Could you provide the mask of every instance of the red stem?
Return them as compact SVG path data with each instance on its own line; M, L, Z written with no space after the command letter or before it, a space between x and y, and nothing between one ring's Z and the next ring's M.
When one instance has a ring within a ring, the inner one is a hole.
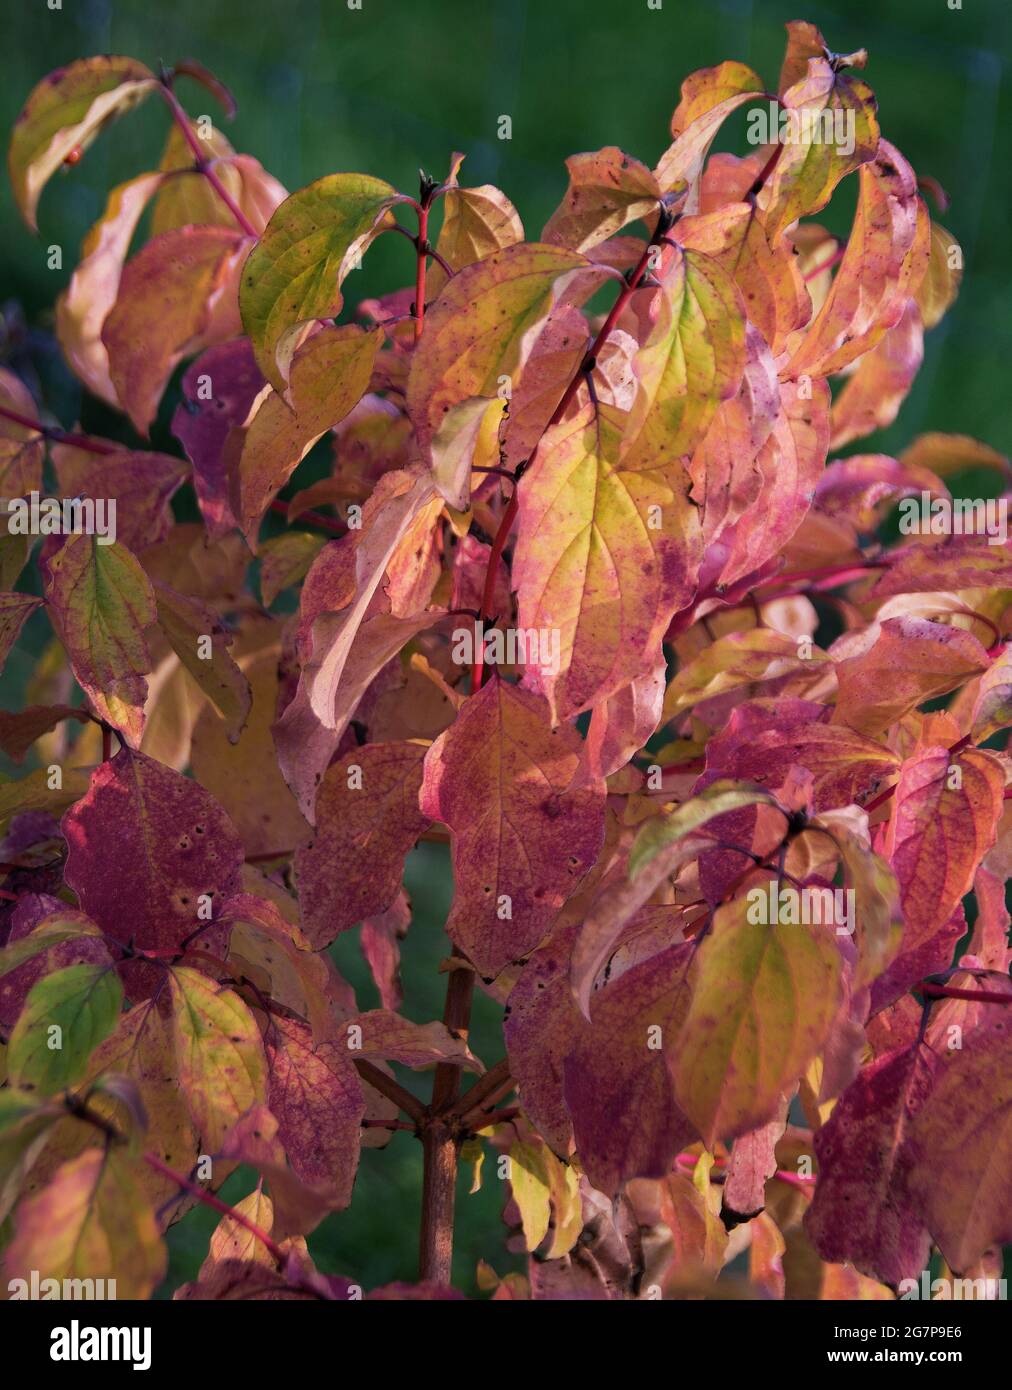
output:
M888 561L877 559L867 559L856 565L852 564L842 567L830 567L802 570L772 576L767 582L792 583L803 582L811 584L823 584L830 580L836 584L867 576L868 571L887 567ZM763 596L760 600L764 603L770 601L770 596Z
M166 1164L151 1151L144 1151L143 1158L151 1167L175 1183L178 1187L220 1213L232 1219L260 1241L272 1256L279 1268L283 1267L286 1257L278 1244L260 1227L243 1214Z
M318 512L312 510L299 513L297 520L335 534L340 535L346 534L347 529L344 523L339 520L330 518ZM269 510L288 518L289 503L279 498L274 498L269 505Z
M476 653L471 675L471 694L476 694L482 687L484 671L484 624L491 613L498 564L518 512L518 496L516 483L514 483L513 493L503 515L492 543L484 581L479 617L477 622L480 648Z
M846 241L824 262L815 267L802 277L806 283L816 278L824 272L831 269L841 261L846 253L847 247Z
M754 199L762 189L774 170L784 147L783 142L778 142L759 175L749 190L748 196Z
M65 431L59 427L48 426L37 420L32 419L4 406L0 406L0 415L24 427L35 431L47 438L73 446L87 452L106 455L118 452L117 446L87 436Z
M188 116L175 95L167 85L163 84L161 90L175 120L194 155L196 170L203 175L233 216L237 224L247 237L256 238L259 234L229 193L210 164L198 138L194 133Z
M982 1003L993 1003L1007 1005L1012 1004L1012 994L1002 994L992 991L976 990L940 985L930 982L923 982L917 989L928 999L956 999Z

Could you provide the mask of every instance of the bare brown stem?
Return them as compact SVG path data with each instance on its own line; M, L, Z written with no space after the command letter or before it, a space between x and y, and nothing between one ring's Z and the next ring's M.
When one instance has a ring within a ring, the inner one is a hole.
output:
M445 1118L459 1095L460 1066L442 1062L436 1069L429 1118L423 1132L423 1189L420 1237L420 1279L448 1285L451 1277L455 1195L459 1139L454 1125ZM470 969L459 968L450 972L443 1021L449 1031L456 1036L466 1036L469 1024L475 977Z

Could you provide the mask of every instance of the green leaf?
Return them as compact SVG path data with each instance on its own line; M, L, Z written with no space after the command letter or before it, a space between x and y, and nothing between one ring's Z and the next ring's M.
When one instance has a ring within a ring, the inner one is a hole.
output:
M340 311L343 300L339 286L380 229L380 224L397 195L394 188L382 180L356 173L339 173L323 177L285 199L271 218L263 235L246 260L240 284L240 312L262 373L281 392L288 373L280 363L290 361L293 330L316 318L332 317Z
M676 1098L712 1153L716 1139L734 1137L771 1119L784 1092L793 1086L825 1042L841 1001L842 957L830 928L749 921L753 907L745 896L718 908L709 931L698 947L691 975L693 991L687 1016L670 1055Z
M265 607L269 607L283 590L302 581L327 538L319 533L291 531L265 541L259 548L261 598Z
M190 968L175 968L170 977L172 1024L177 1055L179 1081L196 1127L208 1151L218 1151L229 1128L252 1106L265 1100L266 1067L261 1036L251 1011L234 992L219 988L214 981Z
M37 1158L48 1141L52 1127L66 1114L62 1106L42 1102L34 1095L10 1087L0 1088L0 1223L4 1222L19 1195L21 1188Z
M136 746L143 730L147 684L143 676L152 668L144 630L156 621L157 609L150 582L135 556L119 543L103 545L94 537L85 534L70 536L48 563L45 589L53 624L68 654L75 675L100 717L123 733L128 742Z
M108 966L79 963L42 978L31 990L11 1036L8 1059L10 1079L14 1085L48 1094L69 1086L85 1073L91 1052L114 1029L124 996L116 970Z
M699 829L716 816L756 804L777 805L775 798L762 788L721 780L713 783L669 814L648 821L639 833L630 852L629 861L629 876L635 878L663 850Z
M632 467L656 466L657 462L691 454L705 434L721 402L737 395L745 366L745 322L742 298L730 275L714 259L697 251L666 250L664 264L658 275L661 287L654 296L650 324L633 361L639 385L627 430L623 461Z

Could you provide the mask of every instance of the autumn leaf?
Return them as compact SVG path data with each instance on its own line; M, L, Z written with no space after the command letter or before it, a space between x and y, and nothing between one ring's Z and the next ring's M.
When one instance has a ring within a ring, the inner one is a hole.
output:
M926 700L945 694L988 668L990 661L981 643L967 631L917 618L888 618L879 625L877 638L860 653L835 661L838 692L834 722L842 722L866 736L879 733Z
M170 128L159 167L161 171L175 174L185 170L184 176L165 179L156 199L152 212L151 235L189 224L234 226L233 214L207 179L194 168L193 153L177 120ZM208 125L206 116L198 127L190 120L190 128L203 142L207 158L215 160L215 173L257 234L261 234L274 211L287 195L285 188L250 155L237 153L219 130Z
M931 1091L939 1064L930 1049L916 1045L910 1049L884 1055L863 1070L842 1097L814 1140L820 1175L804 1225L824 1260L852 1263L861 1272L894 1285L904 1278L917 1278L927 1261L931 1241L908 1191L909 1157L904 1147L912 1119Z
M1012 546L1005 544L991 544L989 540L971 535L954 535L936 544L915 543L890 552L883 571L868 596L876 601L893 595L939 591L941 587L958 590L980 587L1012 587Z
M782 145L769 185L764 217L767 233L772 243L799 217L810 216L824 208L841 178L874 157L880 140L876 101L869 87L860 79L848 74L843 64L832 63L823 56L809 57L806 72L781 96L781 106L788 114L788 130L798 134Z
M405 533L433 495L432 481L424 471L414 468L386 473L362 510L362 527L322 550L310 570L303 588L297 644L303 661L298 687L274 729L280 765L307 819L312 823L317 789L357 705L376 674L416 633L436 622L441 615L437 609L402 619L381 611L366 618L387 567Z
M790 21L785 24L788 39L780 72L777 90L780 96L807 75L809 58L825 56L827 45L821 31L812 23L805 21Z
M52 1130L61 1117L62 1107L57 1103L41 1100L31 1093L7 1086L0 1093L0 1171L3 1175L0 1185L0 1219L6 1220L37 1160L50 1139Z
M679 467L636 470L619 460L622 419L611 407L589 405L575 418L550 431L519 494L520 530L513 565L513 582L518 592L519 622L525 628L559 634L558 658L536 668L538 683L548 697L556 717L567 717L600 702L658 663L663 630L671 613L691 592L693 561L678 523L690 509L680 491Z
M971 738L974 744L979 744L1001 729L1012 723L1012 650L1007 644L981 678L973 705Z
M1010 1241L1008 1192L1009 1104L1009 1025L1005 1011L998 1009L985 1027L973 1033L961 1048L942 1053L935 1082L909 1127L909 1189L944 1257L955 1271L966 1272L987 1250ZM939 1173L947 1175L943 1183L938 1180Z
M261 595L264 606L269 608L282 591L302 581L325 542L325 537L316 533L305 531L292 531L269 539L259 546Z
M223 935L214 923L222 899L237 890L244 851L232 825L212 797L194 782L126 746L93 771L87 795L65 815L62 829L69 845L65 874L82 907L113 939L132 940L140 949L170 952L181 950L184 939L199 933L200 947L213 952ZM132 1000L149 996L164 980L164 970L144 961L128 961L123 967L124 983ZM104 851L106 837L114 835L118 853L112 858Z
M571 974L574 997L585 1017L591 1018L590 1004L593 984L628 922L664 881L714 843L707 830L707 823L719 815L773 799L759 787L740 787L725 781L718 781L662 818L647 823L638 834L630 850L627 874L610 883L596 898L587 913L572 954Z
M792 1086L822 1046L841 1001L842 959L831 928L750 921L756 914L745 896L719 908L693 962L691 1003L670 1057L676 1097L711 1151L716 1138L738 1135L770 1119L782 1092Z
M464 510L470 496L469 473L460 465L451 476L439 467L447 435L439 436L446 415L476 398L494 400L504 377L520 376L530 342L558 300L573 293L575 281L583 298L604 281L606 273L596 268L582 256L558 247L526 243L503 249L461 270L449 283L426 318L425 331L414 354L409 373L406 404L423 458L433 465L439 489L452 505Z
M0 779L0 825L5 825L13 816L34 811L43 811L55 814L60 813L86 793L88 785L88 774L77 769L68 769L58 783L46 768L41 768L17 780Z
M332 1187L335 1208L348 1206L358 1160L362 1118L365 1106L352 1054L343 1042L314 1043L309 1028L294 1021L277 1019L268 1036L267 1053L269 1068L268 1102L279 1123L279 1135L296 1175L305 1182Z
M306 838L309 830L278 768L271 732L275 717L279 686L277 654L269 651L242 666L252 699L249 716L237 742L229 740L228 727L210 705L204 705L193 726L190 759L193 777L223 808L242 840L248 856L292 849Z
M660 662L655 668L633 679L607 700L595 705L586 734L584 756L577 777L577 786L600 778L606 778L627 764L632 755L646 744L660 723L665 689L666 665Z
M172 1169L185 1174L191 1172L200 1152L200 1136L195 1132L186 1100L180 1088L175 1036L170 1017L163 1015L157 1003L149 999L120 1014L110 1035L92 1052L82 1081L92 1087L104 1077L126 1078L134 1085L147 1122L143 1142ZM179 1192L173 1180L145 1163L136 1169L136 1183L166 1223L193 1201ZM89 1104L94 1111L121 1128L122 1119L112 1098L96 1086L90 1093ZM54 1136L50 1147L68 1149L75 1140L78 1147L94 1142L94 1126L78 1121L68 1122L75 1124L75 1135Z
M102 338L103 324L116 303L124 264L137 227L149 203L163 185L164 177L159 173L147 173L111 190L102 218L92 226L82 245L80 261L56 306L56 331L63 353L74 372L93 394L118 408L120 401L110 373L108 352Z
M234 307L234 277L246 243L241 233L230 228L184 227L152 239L122 270L115 304L104 322L100 336L108 357L109 375L121 407L126 410L139 433L147 435L171 372L184 357L213 341L234 336L239 330L238 314Z
M766 1183L777 1171L776 1147L786 1128L790 1097L785 1094L775 1116L767 1123L741 1135L734 1142L721 1199L722 1210L738 1216L751 1216L762 1210L765 1204Z
M81 964L67 967L41 979L30 992L10 1040L8 1062L10 1080L16 1086L49 1094L73 1084L84 1069L91 1052L113 1028L122 1000L122 986L112 966Z
M524 956L545 937L557 913L595 859L603 838L603 790L593 786L576 792L568 790L579 760L578 738L564 727L552 730L545 701L495 677L461 709L455 722L426 753L420 804L423 814L450 827L456 897L445 929L483 976L495 976L511 961Z
M85 915L71 912L60 913L55 907L53 913L45 916L27 935L21 935L16 929L19 924L13 919L11 923L11 933L6 943L0 950L0 977L7 975L38 955L66 942L77 942L81 937L98 937L98 929Z
M158 85L154 75L144 64L125 57L105 56L78 60L49 74L31 92L16 121L8 155L8 167L18 209L31 229L36 230L36 209L41 190L73 150L85 151L108 123L143 100Z
M931 329L939 323L958 295L962 278L963 252L955 237L938 223L931 220L930 245L928 265L924 277L915 293L918 310L925 329Z
M251 549L255 549L258 528L267 505L318 438L345 417L366 391L381 335L377 332L366 333L355 325L323 328L291 357L288 399L274 391L263 396L245 430L233 485L235 514Z
M731 276L741 293L747 313L775 355L784 350L786 337L805 324L811 313L811 301L792 249L785 241L773 249L752 202L734 202L707 214L682 218L674 232L682 247L709 255Z
M166 538L174 524L170 500L187 477L188 470L180 460L161 453L127 450L116 447L110 453L98 455L86 448L58 442L50 451L61 495L65 498L96 497L105 501L109 532L117 542L136 554Z
M237 522L232 510L232 481L230 475L230 432L239 431L246 422L253 404L266 384L256 363L251 344L247 338L235 338L208 348L186 369L181 384L183 398L172 418L172 432L183 445L193 466L193 480L198 502L210 537L215 539L227 533ZM238 455L238 438L234 449Z
M733 281L716 259L695 251L672 248L658 275L661 287L652 298L640 346L633 363L639 385L627 425L623 461L630 468L658 467L659 455L667 457L690 455L705 433L721 401L737 394L745 364L745 331L742 301Z
M888 828L885 851L900 883L904 922L904 946L908 951L943 927L973 883L976 869L994 841L996 825L1002 811L1005 777L999 759L986 751L968 747L953 755L946 749L929 747L914 753L900 768L893 813Z
M677 945L629 969L594 996L590 1023L563 1062L565 1101L571 1115L579 1158L593 1185L611 1196L630 1177L663 1177L680 1148L697 1140L697 1129L674 1098L666 1059L678 1036L691 1000L686 978L693 956L692 946Z
M22 627L27 617L41 605L42 600L30 595L18 593L0 593L0 669L2 669L11 650L18 639Z
M308 1021L315 1041L330 1041L337 1035L340 1019L356 1012L354 993L342 979L329 955L316 951L298 924L281 914L287 906L291 917L292 900L281 892L278 901L271 901L248 891L226 899L221 918L229 929L229 961L237 965L244 975L259 978L268 986L272 1000ZM271 891L264 880L263 891Z
M879 342L887 330L895 325L907 307L908 287L902 272L916 236L918 209L915 174L898 150L883 141L874 161L861 168L858 205L842 262L827 296L790 362L791 376L806 373L824 375L841 370Z
M571 156L566 162L569 179L569 187L562 203L545 226L542 236L543 242L585 253L622 229L627 224L657 211L661 190L653 174L637 160L625 154L614 145L596 152Z
M392 903L401 884L405 856L430 822L418 808L427 744L407 741L364 745L327 769L317 794L315 832L311 841L297 852L295 860L304 928L317 949L329 943L338 933L375 914L385 911Z
M211 701L225 722L229 742L237 743L250 711L252 699L249 682L227 650L232 638L215 614L204 604L156 581L153 586L156 602L158 624L182 663Z
M438 254L455 273L497 251L524 241L524 230L519 215L511 202L498 188L488 184L472 188L463 188L453 184L442 197L443 219L436 248ZM428 284L433 295L437 296L445 284L445 274L438 263L430 267Z
M156 1225L153 1212L141 1192L131 1165L114 1150L91 1148L59 1168L46 1188L26 1199L19 1208L13 1237L3 1257L6 1278L30 1280L32 1271L45 1271L45 1278L61 1281L104 1280L109 1288L114 1280L118 1299L148 1299L164 1276L168 1256Z
M876 346L859 359L857 369L833 404L831 448L836 449L893 423L923 361L923 329L917 305L911 299L898 322L885 333Z
M756 457L756 467L765 483L757 498L736 523L733 530L720 536L729 551L721 573L721 583L730 586L763 567L792 540L809 511L828 447L830 429L828 388L824 382L810 382L810 392L791 382L780 383L780 412L770 433Z
M682 82L680 102L672 116L671 131L675 140L659 161L655 174L658 184L664 193L676 192L683 183L688 187L687 212L696 212L697 187L710 146L725 119L744 104L755 101L764 91L763 81L745 64L729 61L693 73Z
M662 717L667 720L702 701L735 689L777 679L792 672L810 672L827 659L826 654L813 647L809 656L801 656L798 644L787 636L772 629L758 628L720 638L679 671L668 687Z
M227 1261L249 1261L274 1268L273 1255L264 1246L261 1240L235 1218L242 1217L269 1235L273 1226L273 1204L261 1183L250 1193L232 1206L237 1217L223 1216L210 1238L208 1254L199 1271L199 1279L213 1277L215 1264Z
M0 367L0 405L23 419L13 418L7 414L0 416L0 485L7 497L24 496L41 488L46 439L42 431L27 423L36 417L37 409L34 397L17 375L6 368ZM0 547L8 554L0 556L0 576L4 588L9 588L18 577L28 555L28 537L11 534L10 515L0 530ZM6 579L7 564L15 563L17 567Z
M775 790L785 782L793 767L802 767L813 774L813 799L816 810L826 810L865 800L899 768L899 759L888 748L841 725L827 723L832 709L809 702L780 699L776 703L746 702L734 708L725 727L707 743L706 768L724 777L754 782Z

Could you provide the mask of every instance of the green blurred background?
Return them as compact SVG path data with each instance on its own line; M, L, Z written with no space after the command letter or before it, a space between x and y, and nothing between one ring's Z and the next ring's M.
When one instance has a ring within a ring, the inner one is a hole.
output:
M730 57L750 63L775 88L787 19L817 22L835 50L869 49L866 77L878 96L882 129L922 173L938 178L953 202L941 219L965 249L966 265L961 298L927 343L924 367L895 426L852 450L895 452L926 428L968 433L1010 452L1009 364L1012 359L1012 280L1008 277L1012 179L1012 97L1006 73L1012 10L1009 0L967 0L956 10L945 0L842 0L804 5L778 0L664 0L659 10L640 0L363 0L359 11L342 0L104 0L19 0L4 7L0 126L9 130L30 88L52 68L87 54L119 52L153 64L195 57L216 72L236 94L240 113L226 132L238 149L253 154L291 190L337 169L370 172L414 194L419 166L441 175L454 148L467 153L462 182L499 184L515 204L534 239L565 190L565 156L614 143L652 165L669 142L668 123L685 74ZM126 422L81 395L49 336L52 302L71 274L78 247L113 185L156 164L166 132L167 113L154 101L109 131L66 177L55 178L43 196L36 238L15 214L6 180L1 183L3 359L34 378L42 402L61 421L130 440ZM329 1219L310 1242L321 1267L372 1285L415 1276L421 1154L414 1140L401 1133L383 1152L366 1152L352 1210ZM445 849L424 844L411 856L407 878L416 914L405 948L406 1014L424 1022L442 1011L443 981L436 971L447 944L441 929L452 889ZM477 1196L460 1195L454 1279L471 1292L478 1256L488 1257L500 1273L520 1265L502 1249L501 1186L492 1178ZM347 291L348 302L403 286L411 275L412 252L400 238L382 238ZM194 1273L216 1218L200 1210L172 1232L169 1289ZM14 706L46 626L41 618L3 677L0 704ZM357 954L356 931L341 939L334 954L369 1008L378 1001ZM472 1043L487 1064L502 1055L497 1011L479 1003ZM207 93L184 79L177 90L191 114L220 118ZM171 389L153 434L153 446L180 452L164 426L177 397ZM743 151L744 122L731 120L717 147ZM852 195L827 221L843 231L853 206ZM224 1190L234 1200L252 1185L241 1173ZM64 269L47 269L47 251L61 245ZM501 115L512 117L512 139L496 138Z

